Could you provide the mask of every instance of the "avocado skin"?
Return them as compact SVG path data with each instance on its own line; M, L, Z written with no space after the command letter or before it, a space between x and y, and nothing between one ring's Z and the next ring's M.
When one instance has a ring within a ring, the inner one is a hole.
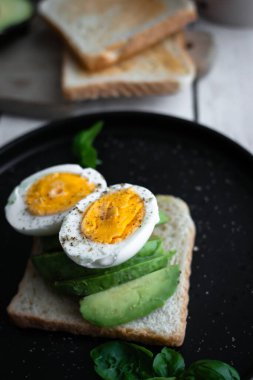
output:
M82 267L78 265L68 258L64 252L61 251L59 252L48 253L32 257L32 263L43 278L49 281L53 281L57 280L66 279L77 278L82 276L86 276L90 274L90 270L86 268Z
M86 276L86 277L74 280L64 281L55 282L54 287L58 290L62 292L70 295L85 296L102 291L135 279L165 267L168 262L168 255L162 254L158 256L143 258L142 262L133 263L133 265L129 264L127 267L120 268L114 272L110 273L101 274L96 276Z
M46 253L32 257L32 261L37 270L42 276L44 278L49 281L65 280L74 279L89 275L110 273L138 262L143 261L143 258L149 256L162 253L163 249L161 239L157 238L151 238L135 256L124 263L114 267L102 269L91 269L83 267L75 263L62 251ZM57 241L53 238L51 239L43 239L42 242L43 249L47 248L48 252L57 247Z
M180 271L177 265L169 266L136 279L121 285L113 287L104 291L87 296L80 301L80 311L84 319L97 326L102 327L111 327L132 321L145 316L163 305L166 301L175 291L178 283Z

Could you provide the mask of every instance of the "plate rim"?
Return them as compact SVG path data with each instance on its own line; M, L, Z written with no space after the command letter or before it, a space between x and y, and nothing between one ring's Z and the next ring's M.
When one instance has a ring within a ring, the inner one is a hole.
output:
M1 158L8 154L18 146L29 141L35 137L42 136L50 131L50 128L57 129L67 124L78 122L83 119L90 118L96 118L100 119L104 117L121 117L144 118L150 117L169 121L173 123L173 121L182 123L182 125L178 125L177 128L186 128L187 126L196 133L200 133L200 138L210 136L228 147L228 149L235 151L253 167L253 154L237 142L233 140L229 137L209 127L194 121L169 115L146 111L124 110L118 111L110 111L92 112L64 118L44 123L39 127L18 137L3 145L0 149L0 158ZM244 375L243 380L253 380L253 369ZM4 166L6 162L10 162L11 160L7 158L4 164L1 163L0 168ZM168 129L171 127L168 124ZM129 127L133 127L130 124ZM83 128L85 129L85 124ZM4 176L5 169L3 173ZM71 131L71 124L70 129ZM155 125L154 130L155 132Z
M146 117L150 117L177 122L188 124L188 127L193 129L195 132L199 132L203 135L209 135L227 145L235 149L253 163L253 154L247 148L243 147L240 143L235 141L221 132L215 130L210 127L193 120L193 121L178 117L154 112L129 110L122 110L118 111L106 111L86 113L75 116L71 116L44 123L39 127L18 137L17 137L3 145L0 149L0 157L8 153L10 150L32 138L47 132L52 128L59 128L67 123L78 121L87 117L92 117L103 118L103 114L107 117L114 116ZM185 128L183 127L177 126L177 128Z

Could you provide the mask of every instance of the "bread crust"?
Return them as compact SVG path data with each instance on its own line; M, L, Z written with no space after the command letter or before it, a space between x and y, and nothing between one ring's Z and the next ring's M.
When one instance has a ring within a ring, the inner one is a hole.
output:
M62 79L61 79L63 95L68 100L85 100L102 98L117 97L123 96L126 97L134 97L153 95L166 95L175 93L179 91L181 87L180 78L169 78L166 80L160 81L146 81L133 82L124 80L108 81L103 82L103 78L101 78L101 83L96 83L92 84L69 87L65 85L66 81L64 76L65 74L65 68L67 64L67 58L65 53L63 57L62 74ZM175 42L175 44L180 50L180 57L189 71L189 76L194 77L195 73L194 63L185 48L185 42L184 33L180 32L172 37Z
M124 41L115 45L108 46L107 49L99 54L92 56L81 51L64 32L43 13L40 14L43 19L47 22L47 24L57 32L72 51L81 64L87 69L91 71L97 71L108 67L118 62L122 61L143 50L153 45L167 36L172 34L180 30L190 23L197 20L197 13L196 9L193 5L192 8L187 10L183 9L164 21L142 32L137 34L126 41Z
M104 83L94 84L83 87L83 86L72 88L64 87L62 88L64 97L69 100L83 100L103 98L116 97L124 96L125 97L131 97L136 96L136 97L148 95L165 95L169 93L175 93L180 89L180 85L177 81L142 83L118 81L111 83Z
M38 274L29 260L25 274L19 286L18 292L12 300L7 309L8 314L12 321L18 326L24 328L37 328L52 331L64 331L80 335L88 335L100 337L123 339L134 341L146 344L176 346L180 346L184 341L186 326L186 320L188 311L189 293L192 253L195 239L195 226L191 218L185 242L187 249L184 267L184 271L181 275L180 282L181 280L183 303L180 312L180 322L179 327L175 333L167 335L155 333L147 328L143 329L136 329L122 326L111 328L101 328L93 325L82 319L77 304L67 297L63 297L66 301L73 312L74 318L70 321L63 317L60 319L54 319L43 316L39 316L32 312L23 312L18 306L20 298L27 290L30 282L35 280L40 285L46 289L44 291L52 293L52 291L43 281ZM182 201L177 199L180 207L185 209L185 212L189 214L188 206ZM160 199L167 196L159 196Z
M15 325L21 328L36 328L48 331L62 331L74 334L75 335L88 335L94 337L101 337L105 338L126 340L133 341L145 344L160 345L174 346L176 347L182 345L184 338L184 334L180 334L170 337L169 339L161 335L155 334L147 330L135 331L137 330L122 327L112 328L101 328L91 325L84 321L83 321L82 325L76 325L61 321L48 321L42 318L35 316L25 316L21 313L17 313L9 306L7 310L11 319Z

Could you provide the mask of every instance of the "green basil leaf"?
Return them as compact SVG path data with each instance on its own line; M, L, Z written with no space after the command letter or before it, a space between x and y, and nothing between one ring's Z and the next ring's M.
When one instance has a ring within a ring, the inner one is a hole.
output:
M95 168L97 164L101 163L97 156L97 150L93 147L93 143L96 137L101 131L104 123L100 121L96 123L88 129L80 132L74 137L73 145L73 149L74 153L77 157L81 166L86 167L90 167Z
M95 168L97 165L98 164L97 159L97 153L96 149L92 146L86 146L80 151L79 160L80 163L82 167L90 167Z
M91 351L91 357L95 364L95 370L99 376L106 380L141 380L149 378L152 378L153 374L152 365L153 356L152 352L143 347L133 344L123 342L113 341L99 346Z
M155 225L159 225L164 224L168 222L170 218L166 215L163 211L159 210L159 222Z
M171 377L180 375L183 371L185 367L184 359L183 358L181 354L176 351L166 347L162 349L161 353L157 354L155 358L153 363L153 367L155 374L161 377Z
M240 380L240 376L236 370L231 366L223 362L216 360L201 360L195 362L185 371L180 379L185 380Z
M176 377L155 377L147 379L148 380L176 380Z

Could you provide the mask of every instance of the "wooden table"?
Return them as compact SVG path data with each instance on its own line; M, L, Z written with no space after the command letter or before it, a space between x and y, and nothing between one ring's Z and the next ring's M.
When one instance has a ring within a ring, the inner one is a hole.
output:
M253 29L237 29L219 26L202 21L198 23L197 28L211 32L215 39L217 50L215 62L211 72L204 78L198 81L191 87L176 95L171 96L153 97L142 99L122 99L106 101L102 100L94 102L89 108L89 112L109 110L139 110L152 111L176 116L190 120L195 120L228 136L242 145L253 153ZM19 118L3 114L0 118L0 145L7 143L14 138L40 126L47 121Z

